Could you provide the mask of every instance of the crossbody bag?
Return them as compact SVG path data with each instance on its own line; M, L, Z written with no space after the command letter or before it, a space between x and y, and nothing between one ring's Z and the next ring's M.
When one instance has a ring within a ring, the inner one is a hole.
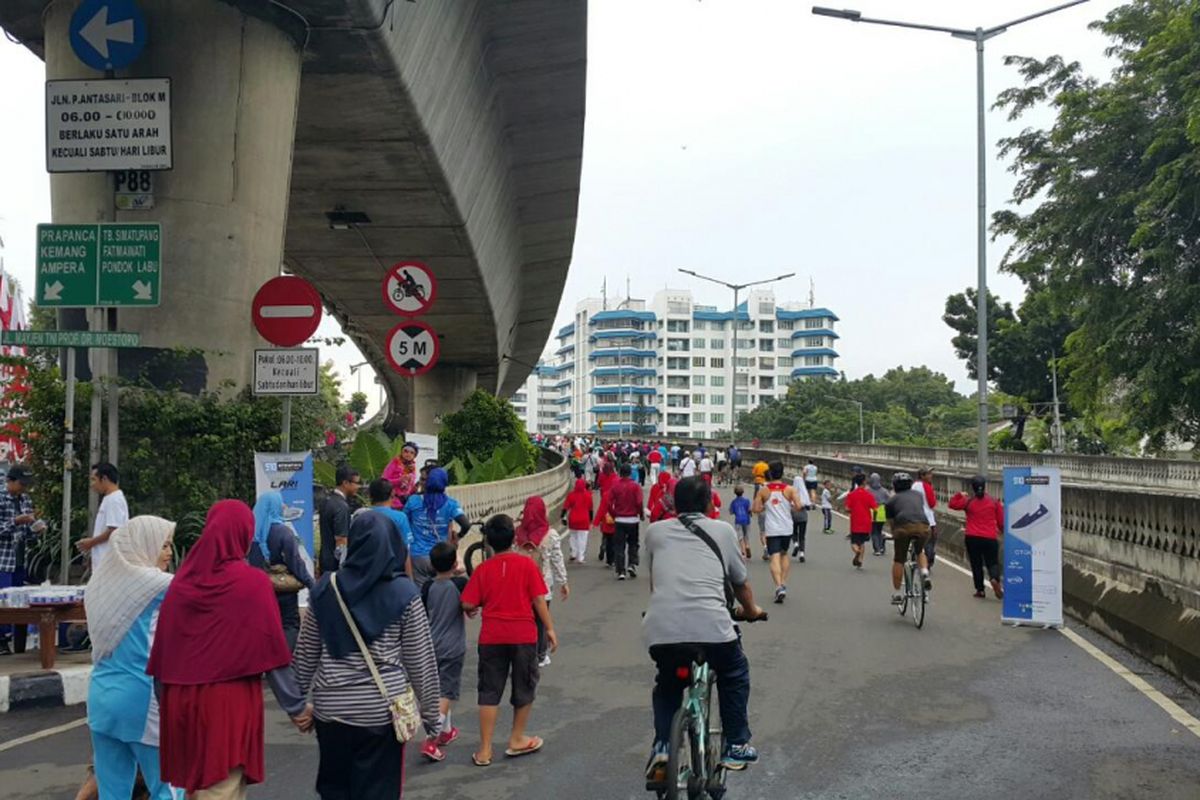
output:
M680 516L679 520L690 532L702 540L711 550L716 557L721 566L726 607L732 618L734 615L735 596L732 584L727 572L723 556L719 547L709 534L695 522L695 518Z
M338 589L335 572L331 577L331 585L347 624L350 629L377 686L389 710L393 728L397 741L405 744L416 736L421 723L416 696L411 684L396 698L389 697L388 690L364 641Z

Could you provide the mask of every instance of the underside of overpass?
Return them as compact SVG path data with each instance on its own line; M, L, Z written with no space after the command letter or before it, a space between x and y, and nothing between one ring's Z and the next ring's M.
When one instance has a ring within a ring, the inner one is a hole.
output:
M51 179L55 222L158 219L164 224L164 300L158 310L121 310L118 328L139 331L148 346L204 349L204 385L248 382L252 348L266 346L250 325L249 306L254 290L283 267L317 285L329 310L386 380L393 428L426 430L475 386L499 393L515 391L541 353L557 310L573 247L582 155L586 61L586 0L293 0L287 4L252 0L141 0L151 34L146 55L115 77L172 77L175 169L156 175L155 212L114 212L105 174L61 174ZM380 285L390 265L401 260L425 261L439 280L437 301L423 319L440 334L439 365L417 379L402 378L387 366L385 335L401 319L384 307ZM0 6L0 25L47 61L47 78L100 78L71 55L65 33L72 7L39 0L12 0ZM326 213L340 210L362 212L370 220L346 229L332 230Z

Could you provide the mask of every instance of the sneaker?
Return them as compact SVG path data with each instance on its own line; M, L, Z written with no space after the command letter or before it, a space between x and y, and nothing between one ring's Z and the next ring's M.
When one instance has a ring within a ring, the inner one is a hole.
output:
M626 579L626 573L622 572L618 572L615 578L619 581L625 581Z
M759 755L757 749L748 743L739 745L727 745L722 756L721 765L724 769L735 771L743 770L749 765L758 761Z
M806 556L804 551L800 551L798 555L798 560L801 564L806 562Z
M983 599L981 598L985 598L985 594L983 590L979 590L975 592L974 591L973 597Z
M656 743L652 749L645 772L646 782L654 784L665 784L667 777L667 766L669 758L669 745Z
M436 743L439 748L444 747L453 742L459 738L459 729L456 727L451 727L449 731L439 734L436 739Z
M764 550L761 557L763 561L769 561L770 557L769 553Z
M442 762L445 758L445 753L439 748L435 739L427 738L424 742L420 751L422 756L434 762Z
M637 577L637 570L636 566L631 565L628 569L628 577L632 579Z
M792 552L791 554L793 558L798 557L798 556L800 552L798 547L793 547Z
M786 598L787 592L786 587L782 586L776 588L774 595L774 602L777 604L782 604Z
M893 593L891 597L891 605L901 605L903 602L903 595L899 593Z
M543 668L551 665L552 661L550 655L547 653L540 658L538 666Z
M924 578L923 586L926 592L931 592L933 587L931 579L927 574Z
M1001 583L998 579L991 579L990 583L994 594L997 599L1003 599L1004 593Z

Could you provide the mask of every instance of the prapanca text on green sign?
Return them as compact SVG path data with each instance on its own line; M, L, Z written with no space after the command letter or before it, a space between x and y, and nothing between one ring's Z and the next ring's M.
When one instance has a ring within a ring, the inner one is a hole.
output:
M139 306L159 306L161 279L161 226L157 223L102 223L89 225L62 225L46 224L38 226L38 251L35 303L43 307Z

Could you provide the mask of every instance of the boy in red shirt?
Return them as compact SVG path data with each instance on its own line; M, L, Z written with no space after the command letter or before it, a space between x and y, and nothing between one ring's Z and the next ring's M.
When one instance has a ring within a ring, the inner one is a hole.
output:
M471 758L476 766L488 766L492 760L492 741L504 688L511 674L512 688L510 700L514 708L514 718L506 755L511 758L539 751L545 742L539 737L525 735L525 728L530 715L539 677L535 612L543 624L551 653L556 651L558 642L549 610L544 598L547 590L536 561L511 550L515 536L514 522L506 514L492 516L483 527L485 539L495 554L476 569L462 594L462 608L468 615L484 609L478 647L479 661L478 701L480 718L480 748Z
M850 519L850 533L851 547L854 554L852 561L854 567L861 569L865 550L865 543L869 540L873 525L874 511L878 506L873 494L864 487L865 475L860 473L853 476L853 489L845 496L844 503Z

